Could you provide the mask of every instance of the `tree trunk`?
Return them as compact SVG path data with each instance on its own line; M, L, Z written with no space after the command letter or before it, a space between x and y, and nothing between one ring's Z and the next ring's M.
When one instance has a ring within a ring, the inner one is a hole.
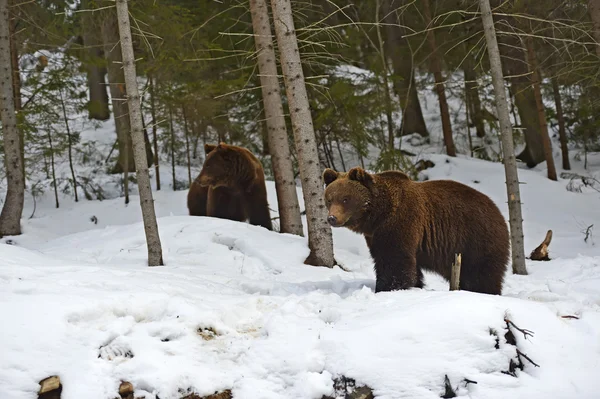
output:
M10 61L12 68L12 77L14 105L14 109L18 116L22 109L21 86L21 81L19 63L19 57L16 36L18 17L13 13L18 10L15 0L9 0L9 30L10 52L11 57ZM23 183L24 188L25 186L25 134L23 128L22 130L17 129L20 137L21 164Z
M378 23L376 27L379 49L380 60L381 64L385 99L385 107L388 136L388 149L392 155L393 154L394 146L394 128L392 114L392 103L388 75L388 68L384 45L384 41L381 33L381 29ZM376 0L375 20L380 20L380 0ZM389 169L389 166L385 167Z
M496 105L502 136L502 144L508 201L510 225L512 264L513 273L527 275L525 260L524 240L522 220L520 192L517 168L513 145L512 131L502 69L499 49L489 0L480 0L480 6L492 77L495 94Z
M595 50L597 55L600 59L600 0L588 0L588 10L592 22L593 32L593 36L596 43Z
M512 36L503 35L499 38L502 43L503 52L501 60L503 64L504 73L508 75L511 83L510 90L512 94L524 132L526 145L524 149L516 158L525 163L530 168L534 167L538 164L545 161L541 131L537 111L537 107L530 74L528 64L525 57L525 52L519 39ZM509 16L503 20L513 21Z
M479 96L478 85L476 81L477 77L470 58L468 54L463 64L463 68L465 83L465 94L467 106L469 107L469 113L471 121L475 128L477 137L481 138L485 137L485 128L484 121L481 109L481 101Z
M526 43L528 59L530 71L532 72L533 88L535 99L543 146L544 154L547 166L547 175L550 180L557 181L557 175L547 125L546 117L541 90L541 80L537 64L536 56L532 38L528 36L524 39Z
M185 136L186 154L187 165L188 177L188 187L191 186L192 182L191 169L191 161L190 146L189 135L188 122L186 113L185 109L185 105L183 105L182 108L182 114L184 122L184 132Z
M562 104L559 87L557 78L553 77L551 80L553 89L553 95L556 109L559 128L559 134L561 146L562 158L562 166L564 170L570 170L570 164L567 141L565 122L562 106Z
M403 38L404 28L398 26L399 22L396 14L391 7L391 0L384 0L382 5L387 39L385 42L386 55L390 58L394 72L395 77L393 81L395 91L399 98L403 116L399 134L401 136L408 135L416 133L426 138L429 134L424 119L418 96L414 75L413 64L413 57L410 51L407 40Z
M431 52L431 69L434 75L436 91L438 96L444 141L447 151L447 155L454 157L456 156L456 150L452 135L451 123L448 103L446 98L444 80L442 72L442 65L441 58L437 50L437 46L435 36L433 29L429 0L422 0L424 20L429 29L427 32L427 38Z
M171 162L173 187L173 191L177 190L176 180L175 147L175 140L176 138L174 130L173 121L173 113L171 108L169 106L169 121L170 133L171 155Z
M85 53L84 62L87 74L87 82L89 94L88 113L88 118L103 121L110 119L107 88L105 82L105 76L107 72L102 40L98 35L98 24L93 22L98 18L94 13L87 12L82 15L83 22L82 31L83 42L85 47ZM88 0L82 2L82 8L88 10L91 8Z
M103 38L104 50L107 61L108 78L112 105L119 150L118 161L114 168L112 169L112 173L122 173L126 168L128 172L135 172L135 166L133 162L128 162L128 160L133 160L133 148L131 144L130 124L127 103L125 99L126 95L125 81L122 66L121 44L119 42L119 35L116 17L110 9L109 11L105 11L101 29Z
M158 192L161 188L160 181L159 154L158 148L157 129L156 112L155 97L154 84L155 86L153 75L149 74L148 78L150 82L149 88L150 92L151 116L152 118L152 131L154 151L154 160L156 179L156 188Z
M142 129L142 119L140 101L136 78L136 70L129 18L127 0L117 0L116 5L119 26L124 74L127 91L132 140L134 148L134 155L141 207L148 252L148 266L163 266L162 249L158 229L149 175L148 162L146 158L146 145Z
M67 115L64 98L62 94L62 89L59 89L59 94L61 103L61 107L65 124L66 131L68 140L68 151L69 165L73 182L75 202L78 202L77 183L76 177L74 169L72 150L72 137L69 124L69 120Z
M51 164L51 170L52 184L54 188L55 200L55 206L58 210L59 206L59 202L57 182L56 180L55 165L54 150L51 133L51 129L47 129L47 134Z
M290 0L271 0L275 30L281 61L282 69L295 141L308 225L308 242L311 254L305 259L305 264L333 267L335 263L331 228L327 222L327 213L324 198L324 191L319 160L318 151L306 89L294 24Z
M13 87L13 80L9 26L9 19L8 0L0 0L0 116L2 123L5 168L7 180L7 193L0 216L0 237L8 235L21 235L20 221L24 203L24 178L21 153L21 142L16 120Z
M250 0L250 6L257 56L258 68L260 76L268 139L267 140L275 182L280 220L280 232L304 236L296 188L285 120L281 97L270 22L266 0Z
M468 38L464 41L463 47L466 54L463 63L463 70L465 82L465 98L471 121L476 130L477 137L481 138L485 137L485 125L477 80L477 74L475 68L477 60L470 51L476 44L471 37L473 33L473 29L476 25L468 22L469 16L463 14L462 21L466 23L466 34ZM466 123L469 124L468 118Z

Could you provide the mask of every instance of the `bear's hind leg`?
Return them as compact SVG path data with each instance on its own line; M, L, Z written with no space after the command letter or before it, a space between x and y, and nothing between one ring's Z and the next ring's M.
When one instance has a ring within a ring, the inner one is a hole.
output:
M494 295L501 295L506 265L496 259L481 260L476 264L466 264L463 260L459 284L459 289L461 290Z
M249 222L250 224L263 227L271 231L273 230L271 217L269 207L266 201L262 201L257 204L248 204L248 210L247 210Z

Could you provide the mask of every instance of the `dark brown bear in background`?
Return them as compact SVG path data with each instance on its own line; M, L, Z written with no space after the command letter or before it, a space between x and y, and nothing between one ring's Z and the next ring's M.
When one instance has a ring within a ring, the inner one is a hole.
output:
M448 180L437 180L422 182L415 182L402 172L392 170L371 175L361 168L353 168L347 173L340 173L327 168L322 175L326 186L325 199L329 211L328 222L334 227L344 227L364 235L375 264L376 280L376 292L418 287L423 288L423 269L435 272L449 280L455 253L462 253L462 264L460 278L460 289L475 292L500 295L509 257L509 233L505 219L492 200L480 192L463 184Z
M272 225L267 197L263 167L258 159L246 148L221 143L217 145L205 144L206 159L199 175L191 185L187 198L187 204L190 216L207 216L238 221L247 221L251 224L265 227L272 231Z

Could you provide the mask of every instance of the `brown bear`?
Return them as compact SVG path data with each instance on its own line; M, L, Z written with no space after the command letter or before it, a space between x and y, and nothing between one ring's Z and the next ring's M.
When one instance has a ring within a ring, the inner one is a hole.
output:
M376 277L376 292L423 287L423 269L435 272L449 281L455 254L462 253L460 289L475 292L500 295L509 257L509 233L505 219L495 203L486 195L470 187L455 181L443 180L416 182L400 171L387 171L371 175L357 166L346 173L340 173L328 168L323 173L323 179L326 186L325 195L329 224L334 227L344 227L364 235L374 262Z
M190 187L187 198L187 204L190 216L207 216L239 221L247 221L251 224L264 227L269 230L273 230L269 209L263 167L259 160L246 148L226 144L222 142L217 145L205 144L206 158L202 170Z

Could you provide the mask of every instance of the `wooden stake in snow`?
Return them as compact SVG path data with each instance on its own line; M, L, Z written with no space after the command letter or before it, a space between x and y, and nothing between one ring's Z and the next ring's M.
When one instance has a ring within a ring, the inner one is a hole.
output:
M163 266L163 261L161 243L158 230L151 187L143 132L140 100L136 78L136 71L134 54L132 42L127 0L117 0L116 5L119 28L126 88L131 127L131 132L139 194L148 251L148 266Z
M308 238L310 253L304 263L309 265L333 267L335 263L333 249L333 243L331 227L327 223L327 210L324 199L324 191L319 162L318 151L306 89L292 13L292 8L290 0L271 0L276 37L280 55L281 63L298 160L304 200L307 218Z
M257 56L258 69L260 74L261 87L267 127L269 152L271 156L272 166L275 182L280 220L280 232L304 236L291 156L288 141L288 137L281 97L269 15L266 0L250 0L250 6Z
M453 264L452 264L450 284L450 291L459 290L460 279L461 265L461 255L460 253L455 255L455 260Z
M541 244L532 251L529 258L535 261L549 261L550 259L548 255L549 253L548 248L550 243L552 239L552 230L548 230L544 240Z
M509 211L511 241L512 263L513 273L524 275L528 274L526 269L520 193L517 169L513 143L512 128L510 120L500 56L492 14L489 0L480 0L480 5L484 30L488 51L497 112L501 131L502 145Z

